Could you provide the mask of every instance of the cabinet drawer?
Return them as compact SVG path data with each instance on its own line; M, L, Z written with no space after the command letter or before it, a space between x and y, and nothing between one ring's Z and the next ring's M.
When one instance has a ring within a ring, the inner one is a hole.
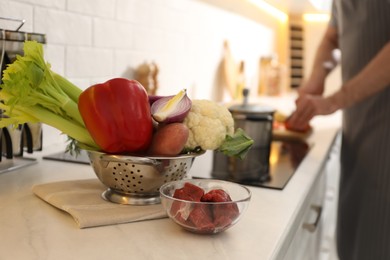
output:
M318 255L320 248L322 225L321 226L322 209L324 204L325 192L325 175L322 171L312 188L302 209L303 213L301 219L297 223L298 226L292 228L297 229L294 235L283 259L288 260L303 260L307 259L309 260L318 259Z

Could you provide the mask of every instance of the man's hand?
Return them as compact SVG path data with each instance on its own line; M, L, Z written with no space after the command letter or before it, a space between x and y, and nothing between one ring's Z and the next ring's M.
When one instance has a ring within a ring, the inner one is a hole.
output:
M302 95L300 95L296 101L296 110L291 116L288 121L289 125L293 128L301 128L309 123L312 118L317 115L327 115L331 114L339 108L333 104L329 98L325 98L321 96L305 94Z

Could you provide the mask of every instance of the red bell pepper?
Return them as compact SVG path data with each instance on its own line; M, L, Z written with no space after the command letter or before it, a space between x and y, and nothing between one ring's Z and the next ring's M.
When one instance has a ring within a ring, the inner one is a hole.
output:
M122 78L114 78L103 83L93 85L82 92L78 101L78 107L87 129L96 143L104 152L111 153L129 153L145 151L151 142L153 130L152 120L147 92L139 82Z

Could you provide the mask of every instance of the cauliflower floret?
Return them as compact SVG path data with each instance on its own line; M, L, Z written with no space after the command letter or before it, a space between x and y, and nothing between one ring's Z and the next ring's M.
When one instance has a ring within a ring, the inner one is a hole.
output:
M234 121L232 116L228 109L225 107L212 101L206 100L192 100L192 106L190 111L184 120L184 124L189 128L189 137L185 146L188 149L194 149L199 147L203 150L215 150L220 147L225 139L226 135L232 135L234 132Z

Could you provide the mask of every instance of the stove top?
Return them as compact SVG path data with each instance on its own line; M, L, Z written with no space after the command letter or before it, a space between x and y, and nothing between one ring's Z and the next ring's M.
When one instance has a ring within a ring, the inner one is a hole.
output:
M254 171L246 172L234 172L229 165L229 158L223 159L214 157L214 166L209 178L224 180L230 181L246 185L281 190L285 187L302 161L310 150L311 145L303 141L287 140L273 140L269 149L265 148L252 150L252 154L248 156L244 160L250 159L250 167L256 167ZM192 176L195 178L205 178L203 177ZM225 164L225 166L221 168L220 164ZM258 157L254 159L254 153Z

